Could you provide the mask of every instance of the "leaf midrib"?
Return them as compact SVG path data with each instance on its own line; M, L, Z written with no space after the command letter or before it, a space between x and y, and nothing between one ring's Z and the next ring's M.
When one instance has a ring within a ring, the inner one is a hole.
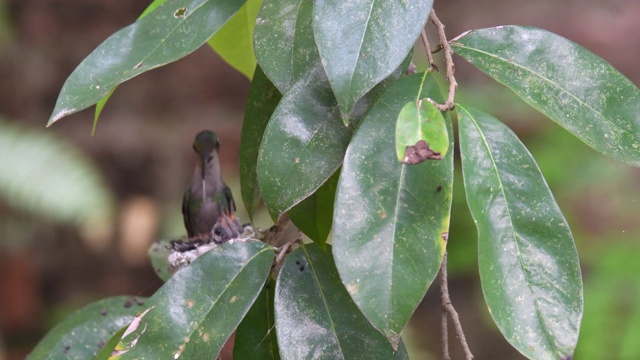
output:
M554 343L548 336L550 333L538 304L538 299L534 294L527 269L524 263L520 248L519 237L512 219L509 201L504 190L505 188L502 181L498 167L490 147L483 132L480 128L472 115L465 108L459 107L465 112L466 112L470 120L476 128L482 139L482 142L486 149L499 183L500 191L505 202L507 214L512 232L513 239L517 249L519 262L522 270L525 275L526 282L532 297L536 310L536 314L546 334L545 338L555 353L561 353Z

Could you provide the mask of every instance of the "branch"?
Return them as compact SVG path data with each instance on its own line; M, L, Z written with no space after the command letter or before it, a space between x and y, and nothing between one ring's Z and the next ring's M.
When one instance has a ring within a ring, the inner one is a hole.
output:
M446 78L449 83L448 96L444 104L435 104L437 108L441 111L453 110L455 107L454 97L455 99L455 92L458 85L454 76L455 68L452 57L453 52L447 40L444 29L445 27L436 15L435 11L431 10L430 19L437 28L440 44L445 51L444 55L446 68Z
M263 241L267 244L273 246L277 245L281 238L290 221L287 214L282 214L278 219L276 223L270 228L269 228L268 232Z
M280 248L279 249L278 254L275 260L276 267L277 266L279 266L283 260L286 255L291 251L291 247L295 244L301 241L301 234L300 230L297 230L297 233L295 237L286 243Z
M425 30L423 29L421 33L421 38L424 46L428 61L430 66L428 70L432 70L432 69L437 72L439 70L433 59L433 58L430 46Z
M465 358L468 360L474 359L466 340L460 321L459 316L452 304L449 295L447 279L447 253L445 252L440 269L440 288L442 308L443 313L442 316L442 335L443 357L446 360L450 360L448 345L447 312L450 316L454 324L456 334L465 353Z

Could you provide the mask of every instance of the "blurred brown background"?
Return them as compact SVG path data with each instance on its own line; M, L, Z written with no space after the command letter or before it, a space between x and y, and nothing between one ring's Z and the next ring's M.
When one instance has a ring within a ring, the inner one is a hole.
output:
M147 261L146 249L152 240L183 235L180 211L181 197L195 160L190 146L195 132L207 128L217 131L222 141L223 176L232 187L239 205L238 146L249 81L228 66L206 46L180 61L142 75L120 86L108 103L92 137L93 109L85 110L44 129L64 81L83 58L112 33L134 21L150 1L99 0L0 0L0 121L70 144L96 165L102 182L113 198L114 214L105 231L97 232L17 206L0 194L0 359L22 359L52 326L78 307L97 299L118 294L149 296L161 285ZM591 359L640 359L640 281L638 275L640 193L640 172L598 155L458 58L456 64L459 87L458 99L488 111L511 126L520 135L538 161L574 232L585 275L585 312L577 357ZM435 7L451 38L469 29L511 24L531 25L553 31L582 45L607 60L635 83L640 85L640 2L636 0L505 1L435 0ZM460 313L475 359L513 359L522 357L499 335L484 306L477 272L475 232L464 202L461 178L457 178L453 220L449 241L451 298ZM413 359L439 359L439 305L435 286L428 294L405 334ZM11 153L15 162L32 161L22 153ZM462 358L457 344L452 338L453 358Z

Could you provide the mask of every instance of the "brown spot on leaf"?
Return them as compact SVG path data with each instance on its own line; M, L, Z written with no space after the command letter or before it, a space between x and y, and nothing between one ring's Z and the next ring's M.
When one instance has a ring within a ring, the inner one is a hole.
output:
M405 150L405 155L401 163L413 165L421 163L428 159L433 160L442 160L441 152L436 152L430 149L429 144L423 140L419 140L416 144L411 146L407 146Z

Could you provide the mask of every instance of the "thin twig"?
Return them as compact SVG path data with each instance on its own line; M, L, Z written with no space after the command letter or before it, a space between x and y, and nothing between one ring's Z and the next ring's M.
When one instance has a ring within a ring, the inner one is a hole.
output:
M421 33L421 37L425 50L429 64L429 70L439 71L439 70L433 59L433 58L429 42L426 33L427 32L423 29Z
M275 261L276 266L278 266L282 261L286 255L290 250L291 246L301 240L301 233L298 229L298 234L294 238L283 245L280 249Z
M445 252L440 269L440 288L443 316L446 317L446 313L449 314L454 324L456 334L465 353L465 358L468 360L474 359L470 350L465 337L458 314L451 302L449 295L447 279L447 253ZM449 360L448 341L447 339L448 335L446 328L446 320L443 320L442 328L443 327L442 339L443 347L443 358Z
M453 110L455 106L455 91L458 85L454 76L455 68L452 57L453 52L447 40L443 25L436 15L435 11L431 10L430 19L437 28L440 44L445 49L444 58L445 56L446 74L446 78L449 83L448 96L444 104L436 104L437 108L441 111Z
M442 305L441 324L442 347L443 357L444 360L450 360L449 348L448 341L448 322L447 311L444 305L444 301L445 297L448 297L447 272L446 267L447 255L445 251L440 270L440 290L443 307Z

